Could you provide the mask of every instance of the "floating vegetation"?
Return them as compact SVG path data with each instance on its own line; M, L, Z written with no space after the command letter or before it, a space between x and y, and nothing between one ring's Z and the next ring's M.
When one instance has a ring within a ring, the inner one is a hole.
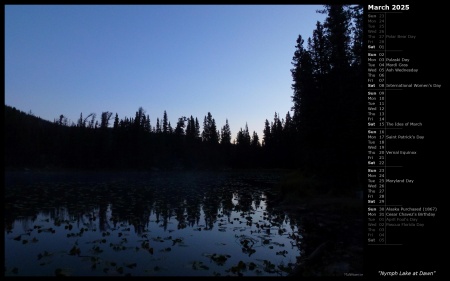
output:
M211 260L215 262L217 265L222 266L224 265L227 260L227 259L231 257L230 255L220 255L215 253L209 256Z
M171 247L166 247L168 248L161 249L160 252L170 252L172 250Z
M159 237L152 238L153 241L160 242L165 242L165 240L158 236Z
M116 267L116 271L120 274L123 274L123 269L124 271L123 267Z
M204 275L217 276L232 275L236 276L251 275L287 275L293 267L288 262L295 259L300 252L299 248L301 235L295 225L289 224L284 215L276 214L267 207L264 192L250 184L240 181L244 176L233 178L221 177L215 178L205 178L203 182L180 182L169 174L145 179L145 183L125 180L107 184L99 182L85 183L81 181L49 184L31 185L20 190L12 187L7 206L12 218L7 218L5 243L16 255L6 255L5 273L11 275L26 275L31 272L61 276L77 275L119 275L123 276L160 275ZM18 270L22 259L29 259L30 268ZM289 244L289 253L284 247ZM199 260L189 262L192 257ZM29 251L34 251L30 258Z
M192 264L192 269L195 270L209 270L209 267L204 264L203 262L199 261L194 261Z
M276 273L275 267L276 269L276 265L267 260L264 260L263 263L264 268L262 269L266 272L271 273Z
M293 270L293 266L295 265L291 264L289 265L291 266L285 266L282 264L281 264L277 266L279 270L288 274L290 274Z
M127 247L122 244L124 243L110 243L109 246L115 251L122 251L127 249Z
M53 256L53 253L50 253L46 251L45 251L41 254L40 252L37 256L38 260L40 260L40 259Z
M137 263L125 263L124 265L128 268L132 269L136 267L137 265Z
M248 269L250 270L254 270L257 266L255 263L251 262L248 264Z
M100 264L100 258L95 256L91 256L90 258L89 256L89 260L91 263L91 269L95 269L98 267L96 266Z
M285 250L277 252L276 251L276 255L281 255L285 257L287 256L285 255L289 253Z
M177 239L173 239L172 242L173 242L172 246L175 246L177 244L182 244L183 243L183 239L181 238L175 238Z
M94 254L98 254L103 252L103 250L97 245L96 247L95 245L92 249L92 250Z
M231 267L230 269L226 270L226 272L230 272L239 276L243 276L243 271L246 271L247 266L245 265L247 264L242 261L238 261L240 262L235 266Z
M81 252L80 248L75 245L70 249L69 254L70 255L77 255L79 256Z
M55 233L56 233L56 230L50 227L51 228L39 229L38 228L38 233L44 232Z
M57 276L70 276L70 271L68 269L56 268L54 272L54 275Z
M73 237L81 237L83 235L83 231L78 232L80 233L70 233L66 234L67 239L68 238Z

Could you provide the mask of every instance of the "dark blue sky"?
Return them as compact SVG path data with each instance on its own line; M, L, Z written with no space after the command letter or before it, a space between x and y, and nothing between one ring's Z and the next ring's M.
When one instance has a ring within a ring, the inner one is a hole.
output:
M241 127L247 123L251 134L255 130L261 139L265 119L272 121L276 111L284 118L292 105L292 79L290 71L297 38L300 33L305 38L310 37L317 21L323 22L325 16L315 12L323 6L299 5L129 5L78 5L74 6L68 5L5 5L5 104L51 121L63 114L75 123L82 114L96 113L98 119L103 111L118 113L120 119L133 116L141 105L155 126L157 117L161 119L165 109L173 128L180 116L197 117L202 125L204 116L210 111L219 129L229 120L233 139Z

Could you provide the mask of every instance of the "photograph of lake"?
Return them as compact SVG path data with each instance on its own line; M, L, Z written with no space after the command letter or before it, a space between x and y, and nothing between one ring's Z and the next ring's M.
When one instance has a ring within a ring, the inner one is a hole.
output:
M366 183L367 143L366 98L363 93L362 33L363 5L5 5L5 113L4 248L5 277L87 276L202 277L235 276L268 277L294 277L362 275L364 235L363 189Z

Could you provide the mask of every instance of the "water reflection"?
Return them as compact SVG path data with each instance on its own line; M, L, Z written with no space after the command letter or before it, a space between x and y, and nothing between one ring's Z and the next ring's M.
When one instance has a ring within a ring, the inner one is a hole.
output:
M274 195L270 186L281 175L255 172L237 173L226 172L218 173L168 173L101 175L69 175L64 178L45 177L28 180L10 180L6 182L5 195L5 275L174 275L178 276L251 275L287 275L300 254L297 222L272 206L269 198Z

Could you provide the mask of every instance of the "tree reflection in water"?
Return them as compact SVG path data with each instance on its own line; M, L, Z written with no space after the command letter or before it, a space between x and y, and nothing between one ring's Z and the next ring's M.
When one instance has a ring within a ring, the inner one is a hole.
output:
M221 172L160 172L136 174L123 173L107 176L68 174L66 178L54 180L49 176L28 181L10 180L5 189L5 222L6 240L5 262L8 275L51 275L47 268L53 264L72 268L71 275L109 275L113 272L118 275L124 274L141 275L286 275L299 253L298 243L290 238L299 236L297 222L287 217L284 212L269 205L267 199L273 191L270 186L279 179L280 174ZM24 253L23 245L34 240L37 247L31 248L36 254L26 262L29 268L20 268L11 252ZM35 257L50 257L48 245L59 251L59 259L49 259L48 265L39 259L37 266ZM281 261L284 266L267 269L267 264L276 264ZM83 267L85 262L92 263L89 271ZM142 249L153 258L143 256ZM79 261L67 256L79 256ZM58 274L65 271L57 267ZM137 260L129 260L132 256Z

